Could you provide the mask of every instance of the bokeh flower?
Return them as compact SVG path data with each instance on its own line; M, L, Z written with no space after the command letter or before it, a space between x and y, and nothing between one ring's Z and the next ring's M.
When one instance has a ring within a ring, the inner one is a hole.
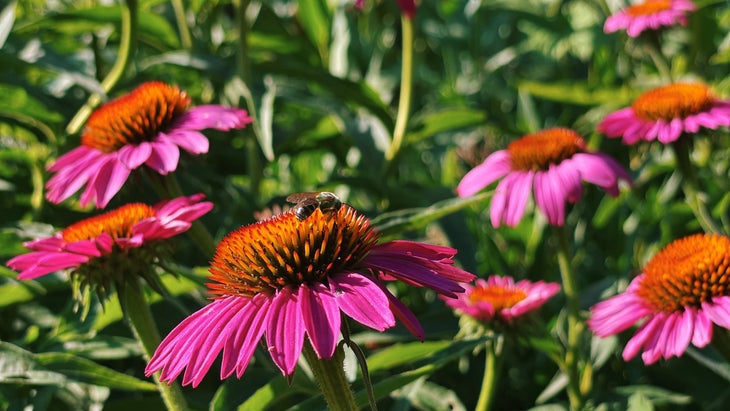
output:
M560 226L564 224L566 202L576 203L581 197L583 189L581 180L600 186L612 196L618 195L618 180L631 181L628 173L613 159L604 153L587 151L582 137L573 130L565 128L552 128L543 130L534 134L526 135L510 143L506 149L497 151L488 156L483 163L467 173L458 185L457 192L460 197L466 197L472 195L501 178L491 202L490 215L493 226L497 227L503 222L509 226L516 226L521 219L533 190L536 205L546 216L550 224Z
M81 137L81 145L60 157L47 169L55 175L46 184L48 201L58 203L66 199L86 185L80 199L83 206L93 201L97 207L104 208L126 181L132 171L144 165L162 175L175 171L179 162L180 148L194 155L206 153L209 148L208 139L199 131L205 129L227 130L243 128L251 121L245 110L214 105L190 106L190 99L185 92L176 87L159 82L148 82L128 93L100 107L89 118Z
M651 364L662 358L666 359L683 354L690 344L701 348L710 343L713 335L713 324L730 330L730 239L720 235L698 234L673 241L651 259L624 292L599 303L591 308L592 315L588 322L589 326L597 336L604 337L619 333L638 323L640 327L627 344L623 352L623 358L628 361L643 350L642 357L644 363Z
M637 37L642 32L648 30L654 30L679 24L683 26L687 24L687 16L688 12L694 11L696 7L691 0L646 0L623 9L612 15L607 19L604 25L604 33L610 33L625 29L630 37Z
M70 269L72 278L82 287L90 286L102 296L107 293L113 284L122 284L132 275L142 276L154 288L160 284L150 268L164 251L164 240L186 231L191 227L192 222L212 209L213 204L204 200L202 193L191 196L162 201L152 206L140 203L128 204L108 212L76 222L50 237L40 238L23 244L30 252L13 258L6 263L9 267L20 272L18 279L31 280L61 270Z
M145 370L148 376L161 369L162 381L172 381L185 370L182 383L197 386L222 350L221 380L235 373L240 378L246 369L259 340L265 335L267 351L285 376L293 373L307 336L318 358L330 360L338 343L342 314L370 328L381 331L393 326L397 317L418 339L423 339L423 329L413 313L386 289L384 282L398 279L411 285L430 288L440 294L453 297L464 289L457 283L472 280L474 275L453 266L454 249L410 241L394 241L377 244L378 234L364 217L347 205L324 212L319 208L301 222L293 210L236 230L221 241L211 263L209 289L214 301L188 317L169 333L157 349Z
M532 312L542 306L552 297L560 291L560 284L542 281L532 282L525 280L516 281L510 276L503 276L493 275L485 279L477 279L474 284L462 284L466 292L458 295L456 299L443 299L448 306L457 311L483 322L490 322L496 320L506 323L511 323L518 318Z
M403 14L407 17L412 19L415 15L416 11L416 0L396 0ZM364 4L364 0L356 0L354 6L361 10Z
M622 137L624 144L634 144L640 140L649 141L657 140L666 144L675 141L684 133L697 133L701 128L714 129L723 126L730 126L730 101L717 99L706 85L698 83L675 83L647 91L634 100L631 106L609 114L598 126L599 131L612 138Z

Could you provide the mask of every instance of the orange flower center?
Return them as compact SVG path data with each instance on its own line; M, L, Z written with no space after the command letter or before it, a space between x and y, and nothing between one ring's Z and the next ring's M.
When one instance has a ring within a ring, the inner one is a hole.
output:
M585 146L584 140L579 134L572 130L564 128L553 128L540 131L534 134L526 135L510 143L507 148L511 158L511 162L513 169L529 171L545 170L548 169L550 164L558 164L562 161L571 157L578 152L584 150Z
M671 2L667 0L649 0L649 1L631 6L626 9L626 13L630 16L635 17L651 15L671 8Z
M113 152L128 144L138 144L146 141L150 141L159 133L167 128L171 122L186 111L190 103L190 99L185 92L181 91L176 87L159 82L147 82L130 92L102 106L93 113L88 120L81 138L81 144L108 153Z
M675 312L685 307L699 307L701 303L710 301L712 297L728 295L730 291L730 239L724 236L716 235L698 234L674 241L653 257L643 270L645 276L637 293L657 310L667 312Z
M664 120L669 121L676 118L683 118L703 111L712 106L715 100L708 87L702 84L679 83L675 83L648 91L639 96L633 103L631 107L637 116L642 119L648 121Z
M69 226L61 232L64 241L71 242L94 239L104 232L114 238L127 237L131 236L131 229L135 224L144 219L155 215L155 210L151 207L145 204L139 203L132 203L100 215L83 220Z
M293 210L241 228L231 233L220 242L211 263L208 288L213 296L236 295L252 296L258 293L270 294L287 286L296 287L302 284L324 283L329 276L348 270L357 270L357 265L376 243L379 235L370 225L369 221L349 206L343 205L340 209L324 211L318 208L307 218L300 221Z
M473 303L482 302L486 302L493 306L496 312L506 308L510 308L526 298L527 294L523 290L512 288L507 288L500 286L487 286L485 287L477 287L473 289L469 296L469 301Z

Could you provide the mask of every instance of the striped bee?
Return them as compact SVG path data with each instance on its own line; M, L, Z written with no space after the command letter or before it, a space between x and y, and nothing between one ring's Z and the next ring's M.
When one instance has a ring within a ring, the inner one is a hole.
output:
M333 192L303 192L292 194L286 197L286 201L295 204L294 208L295 216L299 221L303 221L313 214L318 207L323 212L336 211L340 208L342 204L339 198Z

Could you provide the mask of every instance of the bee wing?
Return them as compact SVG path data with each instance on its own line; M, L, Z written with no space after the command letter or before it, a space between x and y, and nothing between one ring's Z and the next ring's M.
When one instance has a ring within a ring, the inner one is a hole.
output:
M320 192L301 192L299 193L290 194L290 195L286 197L286 201L293 204L297 204L305 200L312 200L316 202L316 197Z

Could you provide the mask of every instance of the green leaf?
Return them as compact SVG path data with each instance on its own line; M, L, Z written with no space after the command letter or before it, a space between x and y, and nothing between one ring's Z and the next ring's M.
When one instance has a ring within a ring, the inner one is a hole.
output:
M237 408L238 411L263 411L267 409L275 402L282 397L296 393L288 384L286 380L280 377L275 377L268 383L259 389Z
M606 89L595 89L582 82L560 83L545 83L526 80L519 82L518 87L520 90L524 90L537 97L553 101L569 104L592 106L598 105L609 104L613 106L620 106L629 104L636 95L637 91L627 86L617 87Z
M75 381L117 389L133 391L156 391L156 385L116 371L98 364L90 360L70 354L64 353L42 353L35 355L35 359L40 366L49 371L63 375Z
M632 397L638 394L642 395L655 405L666 405L673 404L677 405L682 404L687 404L691 403L692 399L690 396L678 393L659 387L647 385L632 385L630 386L616 387L615 392L623 396Z
M5 84L0 84L0 93L3 97L0 101L0 116L6 116L12 118L16 118L18 114L46 123L61 123L64 119L62 115L56 112L49 110L44 104L30 96L23 87Z
M316 46L323 61L326 66L330 39L331 16L326 2L322 0L300 0L298 3L298 13L299 21L304 29L311 42Z
M453 131L464 128L481 125L486 121L486 115L483 111L466 108L455 108L451 109L447 109L437 112L415 117L412 121L411 131L407 135L407 141L414 142L426 139L442 132Z

